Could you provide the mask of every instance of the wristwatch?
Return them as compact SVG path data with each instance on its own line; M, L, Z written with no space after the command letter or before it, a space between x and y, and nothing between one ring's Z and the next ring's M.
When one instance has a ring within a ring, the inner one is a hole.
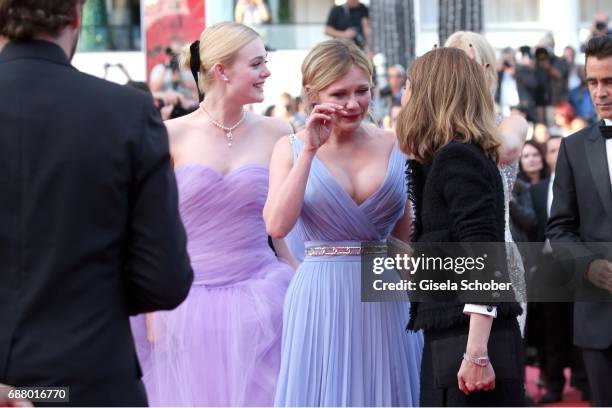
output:
M489 365L490 361L488 356L476 357L471 357L464 353L463 356L463 360L479 366L481 367L485 367Z

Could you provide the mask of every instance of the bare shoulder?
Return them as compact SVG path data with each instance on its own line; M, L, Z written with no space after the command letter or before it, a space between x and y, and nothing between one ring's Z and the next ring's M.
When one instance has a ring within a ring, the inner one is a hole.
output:
M283 120L279 118L269 117L263 116L259 116L259 121L263 130L272 137L277 140L294 132L290 124Z
M176 140L181 138L181 136L185 134L190 125L190 115L180 117L164 121L164 123L167 129L170 141Z
M272 157L273 160L289 164L293 164L293 152L291 142L287 134L282 137L277 138L273 148Z

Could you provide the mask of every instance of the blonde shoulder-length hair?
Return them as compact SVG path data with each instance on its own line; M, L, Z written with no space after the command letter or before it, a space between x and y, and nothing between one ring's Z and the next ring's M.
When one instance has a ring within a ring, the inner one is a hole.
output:
M474 59L482 66L485 71L485 77L491 94L495 95L498 85L498 79L495 67L496 59L495 50L482 34L469 31L457 31L448 38L444 46L462 49L469 55L469 51L470 45L474 50Z
M495 122L495 115L493 98L487 87L482 67L460 49L442 47L431 51L416 59L411 68L409 78L410 99L400 112L397 124L397 134L402 151L422 163L429 164L440 149L453 140L461 142L478 144L495 162L499 164L501 144Z

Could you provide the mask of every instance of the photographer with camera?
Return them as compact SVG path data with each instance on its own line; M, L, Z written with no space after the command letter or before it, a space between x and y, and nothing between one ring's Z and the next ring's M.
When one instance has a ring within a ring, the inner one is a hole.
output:
M607 13L603 11L599 11L595 14L589 34L582 46L580 51L585 52L585 48L590 39L600 36L608 35L612 35L612 31L609 27L609 18Z
M164 50L164 61L152 68L150 75L150 81L149 85L152 92L162 92L175 91L180 93L189 102L186 104L196 105L198 102L198 95L196 86L191 73L187 70L180 68L178 57L179 53L182 48L182 44L175 40L171 45Z
M523 108L529 121L535 121L535 110L534 93L536 86L536 82L534 69L530 63L521 62L517 63L513 48L506 48L502 51L497 72L499 85L496 90L495 99L499 106L503 116L510 116L512 108L521 106Z
M535 65L536 89L535 93L536 115L536 122L550 126L554 126L554 107L560 103L568 101L569 94L568 89L568 83L569 67L564 58L557 57L554 53L554 41L550 34L540 44L536 46L535 53Z

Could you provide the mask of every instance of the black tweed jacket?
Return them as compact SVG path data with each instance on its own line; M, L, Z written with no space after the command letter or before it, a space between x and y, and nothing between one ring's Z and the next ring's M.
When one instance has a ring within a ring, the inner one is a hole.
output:
M504 242L505 238L504 196L501 176L496 163L487 156L480 146L453 141L445 146L439 151L431 164L423 165L413 160L407 161L408 185L408 193L415 210L415 241L424 242ZM463 312L464 304L457 299L447 299L437 302L412 302L411 315L408 328L414 330L439 330L467 324L469 318ZM522 310L516 302L500 299L506 301L478 303L497 306L498 319L515 318ZM497 258L504 261L492 266L504 274L503 279L509 282L505 252Z

